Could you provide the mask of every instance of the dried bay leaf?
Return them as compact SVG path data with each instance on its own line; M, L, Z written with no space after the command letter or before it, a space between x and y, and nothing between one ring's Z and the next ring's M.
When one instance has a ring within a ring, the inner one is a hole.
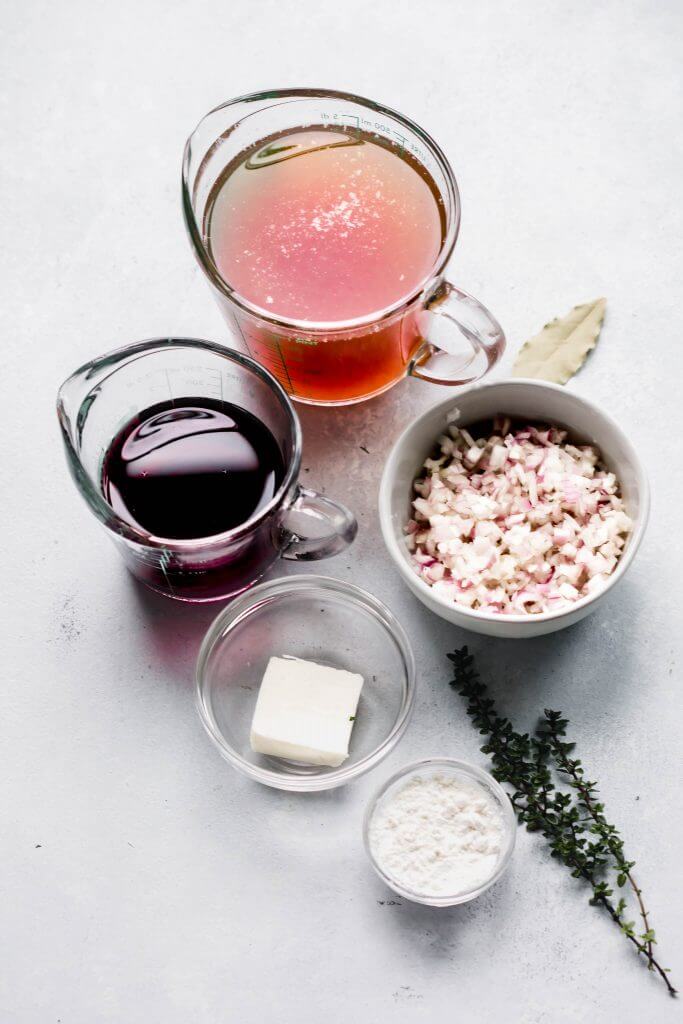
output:
M525 342L517 356L513 369L513 376L542 379L564 385L583 364L588 354L596 344L606 309L606 298L600 298L592 302L576 306L564 317L555 319L545 325L540 332Z

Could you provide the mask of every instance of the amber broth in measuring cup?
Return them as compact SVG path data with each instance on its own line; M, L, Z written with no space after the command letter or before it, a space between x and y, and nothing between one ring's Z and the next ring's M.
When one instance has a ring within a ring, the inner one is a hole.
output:
M368 99L329 89L267 90L228 101L205 114L187 140L182 158L182 210L193 250L229 326L234 344L270 370L293 399L307 403L342 405L361 401L383 392L407 376L451 387L477 381L500 359L506 341L499 323L481 302L446 279L445 272L460 230L460 201L456 180L444 153L422 128L397 112Z
M263 140L232 162L218 179L207 202L204 219L204 242L221 277L240 295L269 314L305 323L332 325L363 318L399 303L427 278L442 248L446 228L442 196L426 169L406 151L364 131L345 132L332 125L288 131ZM276 333L243 316L237 322L247 351L270 370L291 394L313 401L347 401L380 392L405 375L407 362L423 340L414 314L346 333L341 332L322 338L294 332Z

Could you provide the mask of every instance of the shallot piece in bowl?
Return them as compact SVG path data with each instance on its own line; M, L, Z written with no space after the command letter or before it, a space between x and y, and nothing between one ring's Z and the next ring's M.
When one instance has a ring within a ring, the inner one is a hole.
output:
M566 431L555 426L517 426L503 415L495 417L489 435L475 438L465 429L452 425L438 440L438 453L424 463L422 476L415 482L414 516L407 526L407 540L415 572L444 599L474 610L517 615L561 610L601 588L615 568L633 524L624 507L617 478L603 464L596 446L570 443Z

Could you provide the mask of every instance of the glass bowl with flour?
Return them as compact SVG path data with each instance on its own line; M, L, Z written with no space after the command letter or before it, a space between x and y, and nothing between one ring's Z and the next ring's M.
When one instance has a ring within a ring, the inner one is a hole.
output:
M367 806L363 827L365 847L373 867L382 880L399 895L416 902L441 907L467 902L488 889L505 871L513 851L516 831L515 814L507 794L490 774L465 762L448 758L431 758L408 765L389 778Z

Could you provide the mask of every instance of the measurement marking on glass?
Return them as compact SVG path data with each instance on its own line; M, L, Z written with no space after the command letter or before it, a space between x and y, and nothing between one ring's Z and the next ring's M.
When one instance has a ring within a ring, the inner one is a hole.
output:
M237 317L235 314L231 313L232 318L245 346L247 350L248 354L252 354L249 347L247 340L241 328L241 326Z
M175 405L175 400L173 395L171 383L168 369L166 367L165 372L166 379L168 387L170 400L173 405Z
M175 589L168 574L167 570L171 562L172 554L170 550L166 548L162 548L159 562L161 570L171 593L175 593Z
M357 134L358 139L360 139L361 129L361 116L348 113L336 113L329 114L322 111L320 115L322 121L337 121L342 118L347 118L352 122ZM371 122L367 122L363 118L363 122L368 124Z
M275 342L280 360L289 385L289 389L293 390L292 383L289 374L282 352L279 339L275 339Z

